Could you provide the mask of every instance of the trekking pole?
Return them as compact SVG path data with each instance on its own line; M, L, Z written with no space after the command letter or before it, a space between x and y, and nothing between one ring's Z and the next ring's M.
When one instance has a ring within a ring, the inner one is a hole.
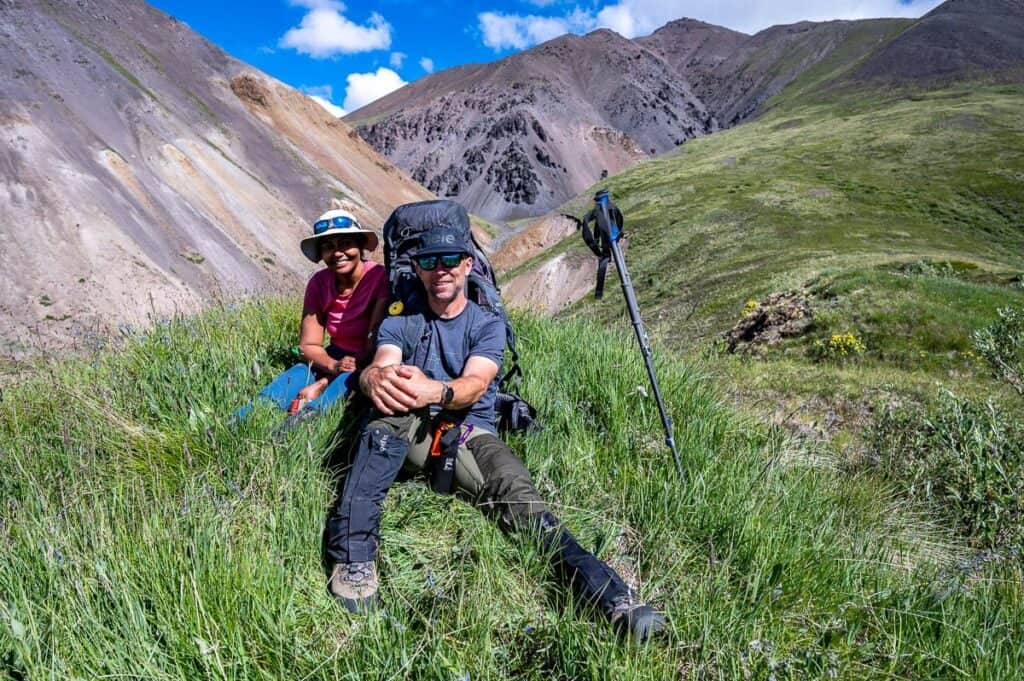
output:
M595 208L581 221L570 215L577 223L588 246L599 258L597 282L595 298L600 299L603 294L604 280L610 254L614 260L631 320L645 363L666 435L665 443L672 453L677 473L681 478L685 477L674 440L672 421L667 412L656 376L648 337L642 323L634 289L618 242L622 235L623 215L611 200L608 190L603 188L594 195ZM594 232L590 230L589 223L594 223Z

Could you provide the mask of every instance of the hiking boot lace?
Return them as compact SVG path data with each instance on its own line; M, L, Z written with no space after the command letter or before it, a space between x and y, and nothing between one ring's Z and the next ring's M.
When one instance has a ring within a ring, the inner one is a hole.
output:
M358 562L344 565L339 575L342 581L354 586L369 586L374 581L373 566L373 562Z
M627 614L636 607L643 605L638 595L631 587L627 593L615 599L612 606L611 617L613 621Z

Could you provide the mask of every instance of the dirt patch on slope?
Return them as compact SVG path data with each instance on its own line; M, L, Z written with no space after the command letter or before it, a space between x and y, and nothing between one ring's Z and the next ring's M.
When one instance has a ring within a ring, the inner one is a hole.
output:
M597 260L581 253L564 253L548 261L539 267L518 276L502 287L503 296L510 307L520 308L543 314L554 314L565 309L580 300L593 289L597 271Z
M307 159L330 174L335 183L333 190L359 206L356 216L372 227L380 229L393 208L399 204L433 198L431 194L418 185L406 174L388 163L346 123L332 116L310 98L262 74L247 71L232 77L230 84L231 90L251 111L279 133Z
M104 149L99 154L99 160L108 170L139 202L150 211L156 210L148 195L138 180L131 166L116 152L110 149Z
M562 215L548 215L534 222L513 239L506 243L493 257L492 264L499 273L507 272L537 256L572 235L577 229L576 222Z

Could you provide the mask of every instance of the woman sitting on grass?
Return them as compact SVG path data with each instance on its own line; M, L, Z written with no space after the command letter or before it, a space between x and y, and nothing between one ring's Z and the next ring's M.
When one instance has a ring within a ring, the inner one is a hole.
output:
M281 374L260 392L257 399L266 399L291 412L286 423L290 426L316 415L347 394L354 373L371 359L375 348L374 336L384 316L388 298L388 288L384 267L363 257L377 248L379 239L372 230L362 228L354 216L344 210L332 210L323 214L313 225L313 235L301 241L302 252L313 262L322 262L327 266L312 276L306 287L300 330L299 351L305 363L295 365ZM237 419L244 419L252 408L251 402L234 413ZM326 349L323 344L325 331L331 339Z

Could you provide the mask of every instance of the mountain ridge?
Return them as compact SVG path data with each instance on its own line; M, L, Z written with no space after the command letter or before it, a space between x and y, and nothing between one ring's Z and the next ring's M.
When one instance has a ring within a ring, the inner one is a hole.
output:
M413 178L439 195L455 197L484 217L506 219L525 217L556 207L566 193L580 188L603 172L616 172L649 153L664 152L686 139L717 128L683 79L657 54L608 30L599 30L585 36L566 35L496 62L433 74L346 117L369 143L410 172ZM610 81L602 76L606 70L627 67L634 76L629 82Z
M906 29L849 75L848 81L909 82L921 84L934 84L969 78L981 78L1016 81L1024 80L1024 0L947 0Z
M814 89L869 84L904 87L941 78L967 78L1001 71L1019 80L1024 29L1019 29L1019 0L989 0L979 5L950 0L920 19L874 19L809 22L772 26L751 36L689 18L672 21L649 35L629 41L604 28L582 36L565 35L488 64L459 67L453 75L438 71L345 117L370 144L434 192L457 199L473 211L497 221L540 216L601 177L703 135L734 126L758 115L769 101L810 70L820 71ZM489 145L463 119L480 117L463 106L482 97L489 101L486 115L503 115L512 110L525 122L512 125L519 146L510 147L508 134ZM562 148L528 134L532 120L539 122L549 139L570 138L573 143ZM961 65L937 75L952 51ZM601 135L580 134L580 125L603 129ZM953 39L951 49L921 46ZM994 62L986 58L992 49L1006 53ZM552 109L577 115L551 115ZM1000 26L1003 14L1014 20Z
M0 263L6 274L0 282L0 314L11 320L1 336L12 353L30 351L39 344L73 344L85 330L198 308L213 298L257 290L295 290L312 269L296 247L310 219L333 205L344 206L370 224L381 225L393 205L431 196L308 97L231 57L180 22L146 4L129 0L27 3L8 1L0 18L0 61L9 67L0 77L1 192L8 200L0 202Z

